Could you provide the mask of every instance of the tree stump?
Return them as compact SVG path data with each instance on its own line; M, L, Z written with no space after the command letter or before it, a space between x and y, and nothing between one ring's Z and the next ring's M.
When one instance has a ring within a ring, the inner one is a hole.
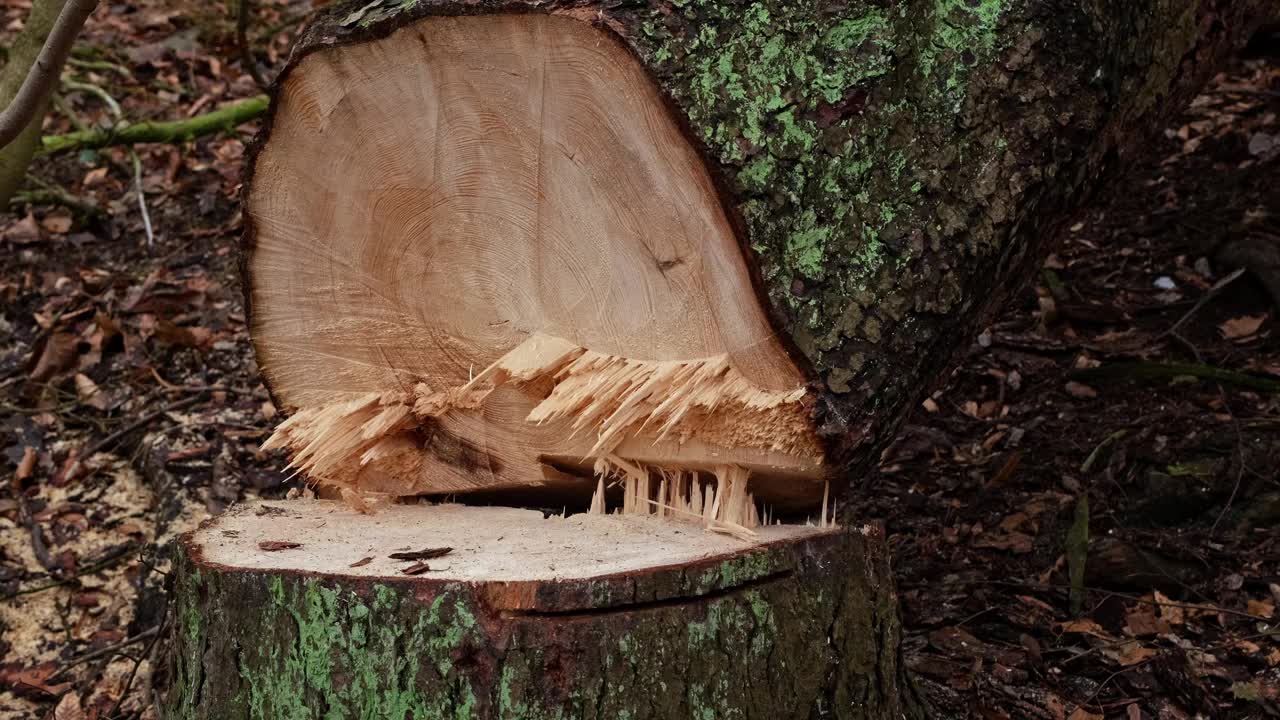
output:
M530 510L452 505L394 505L368 516L323 500L241 505L183 538L175 573L176 607L167 718L270 718L601 718L915 718L925 714L900 664L896 606L883 536L878 528L839 529L791 525L768 526L752 543L659 519L617 515L547 516ZM391 560L390 554L425 550L428 560ZM402 571L421 561L431 568L411 577Z

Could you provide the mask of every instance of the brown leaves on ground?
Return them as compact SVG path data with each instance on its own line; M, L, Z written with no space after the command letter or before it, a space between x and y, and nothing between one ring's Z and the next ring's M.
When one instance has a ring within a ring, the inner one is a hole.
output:
M67 682L55 683L50 680L58 668L51 663L44 663L33 667L25 668L16 663L0 665L0 687L8 688L17 695L39 699L56 698L70 688L71 684Z
M163 546L210 511L219 511L250 492L281 496L290 488L275 458L258 453L258 444L271 427L263 410L268 397L254 370L234 261L240 226L237 197L245 137L228 131L191 142L137 146L143 185L157 241L150 248L145 241L129 150L116 148L35 159L26 191L72 198L73 202L21 203L0 211L0 513L0 718L150 718L151 669L163 663L144 657L145 646L126 647L51 677L76 657L109 648L133 630L158 629L162 621L164 560L141 551L148 544ZM260 92L226 55L234 24L225 6L174 0L147 0L123 13L101 6L76 42L98 65L71 62L66 77L101 87L119 102L129 122L176 119ZM60 99L78 122L107 128L115 123L103 102L91 93L67 91ZM312 4L287 2L255 5L254 35L305 17ZM0 48L26 18L30 2L0 6ZM261 60L270 60L288 49L287 36L255 44ZM66 112L54 110L45 119L47 134L75 130Z
M1280 466L1280 402L1271 394L1188 376L1125 376L1127 362L1184 363L1280 378L1280 344L1269 329L1274 300L1250 270L1241 276L1216 253L1214 246L1243 234L1280 237L1280 193L1274 193L1280 154L1250 155L1247 143L1260 132L1280 137L1280 62L1238 64L1234 76L1222 76L1122 186L1127 188L1071 225L1044 269L1053 272L973 341L952 385L932 393L882 458L879 474L857 485L853 502L864 516L890 518L909 662L941 716L1034 720L1242 718L1279 716L1280 646L1274 635L1280 588L1280 492L1273 469ZM1091 506L1083 613L1070 615L1065 541L1077 498L1086 495ZM1083 370L1117 372L1079 377Z
M1255 315L1232 318L1222 322L1219 326L1220 331L1225 339L1235 341L1242 341L1252 338L1259 330L1266 319L1267 315Z

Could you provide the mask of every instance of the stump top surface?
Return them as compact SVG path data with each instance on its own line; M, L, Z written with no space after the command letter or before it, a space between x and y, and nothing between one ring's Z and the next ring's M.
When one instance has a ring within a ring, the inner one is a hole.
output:
M450 547L448 555L426 561L431 569L419 577L443 580L512 582L593 578L732 556L770 544L830 533L835 530L797 525L758 527L758 539L749 542L703 530L700 526L654 517L585 514L544 517L541 512L515 508L456 505L392 505L367 516L336 502L294 500L250 503L232 509L199 529L190 541L205 562L243 570L275 570L374 578L404 578L402 571L413 562L388 558L391 553ZM262 543L298 543L298 547L276 550L263 550ZM373 558L363 565L351 567L365 558Z

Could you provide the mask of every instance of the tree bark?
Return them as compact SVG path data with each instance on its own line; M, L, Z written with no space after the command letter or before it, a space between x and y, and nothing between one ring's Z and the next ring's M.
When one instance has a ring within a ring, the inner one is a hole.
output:
M416 3L358 2L325 8L304 33L275 87L286 84L305 56L330 48L379 39L429 16L516 12L550 13L577 18L613 34L645 65L714 172L774 325L806 373L818 399L813 416L836 477L853 478L869 470L907 412L940 379L955 352L1027 277L1054 235L1097 183L1127 157L1130 148L1192 93L1267 14L1267 0L979 0L911 0L889 4L862 0L832 6L764 0L746 5L703 0L677 4L507 0L460 3L435 0ZM246 247L252 252L255 228L246 220ZM260 137L269 143L271 119Z
M175 574L176 606L166 716L172 720L264 718L582 718L586 719L781 718L920 718L925 713L899 657L900 627L882 530L874 527L814 534L687 562L590 577L491 582L432 579L433 571L417 577L325 571L318 560L268 562L259 558L230 563L212 549L228 536L279 537L288 531L280 509L316 526L335 519L299 502L269 511L252 508L215 520L181 541ZM364 535L323 544L297 536L312 556L360 557L359 543L397 519L381 513L363 521ZM433 561L457 570L464 548ZM452 529L456 540L466 542L467 528Z
M0 107L8 108L17 96L31 70L36 63L46 38L51 32L66 0L38 0L33 3L25 24L8 52L8 60L0 74ZM46 92L37 102L34 112L21 131L9 142L0 144L0 207L7 207L9 199L21 185L28 165L39 143L41 127L48 103L48 97Z
M26 59L14 65L11 71L20 84L16 91L6 99L6 105L0 113L0 147L6 146L28 127L37 116L42 116L45 104L58 81L61 71L80 28L96 6L98 0L71 0L64 3L50 3L61 7L56 20L51 24L37 11L33 21L35 26L28 37L40 43L39 53L33 59Z

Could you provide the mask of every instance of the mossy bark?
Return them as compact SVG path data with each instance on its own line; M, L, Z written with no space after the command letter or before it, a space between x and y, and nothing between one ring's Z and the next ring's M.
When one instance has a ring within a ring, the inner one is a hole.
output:
M176 609L165 716L172 720L346 718L504 718L662 719L919 718L926 713L905 675L899 654L900 630L883 535L869 528L760 547L729 558L586 580L468 583L404 577L381 579L235 568L206 563L189 536L182 545L176 571Z
M648 0L640 2L565 0L357 0L324 8L305 32L277 84L286 83L303 56L337 45L371 41L431 15L545 11L577 17L614 35L646 65L717 177L779 335L789 344L821 397L816 418L834 463L850 478L869 468L906 413L941 376L956 350L1030 273L1056 231L1136 140L1154 129L1265 16L1273 0L857 0L835 3L776 0ZM246 245L252 248L253 226L246 223Z
M8 51L8 59L0 73L0 108L7 107L14 98L39 54L42 47L64 5L66 0L35 0L23 26ZM40 141L40 134L49 99L45 98L29 124L11 143L0 149L0 210L5 209L14 193L21 187L28 166Z

